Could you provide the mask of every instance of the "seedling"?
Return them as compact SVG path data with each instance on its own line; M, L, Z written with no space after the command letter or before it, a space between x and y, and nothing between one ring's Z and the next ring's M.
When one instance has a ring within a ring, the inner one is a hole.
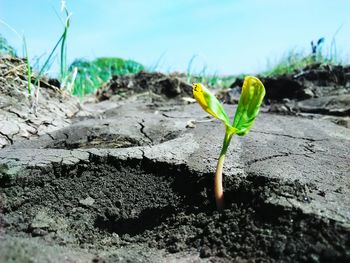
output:
M233 136L234 135L243 136L249 132L259 111L260 106L265 95L265 88L260 80L251 76L247 76L244 81L241 94L238 105L232 125L222 105L214 95L206 88L202 84L198 83L193 84L193 93L194 97L203 109L212 116L220 120L224 123L226 130L222 148L218 161L214 181L214 193L217 209L221 211L224 207L224 197L222 181L223 164L227 150Z

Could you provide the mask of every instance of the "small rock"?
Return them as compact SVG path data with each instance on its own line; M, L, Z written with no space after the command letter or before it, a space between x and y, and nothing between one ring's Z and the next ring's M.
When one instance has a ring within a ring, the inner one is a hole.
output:
M181 99L185 102L189 104L194 103L197 101L193 98L189 97L182 97Z
M315 96L313 92L310 88L306 88L305 87L304 92L306 96L311 98Z
M32 230L32 235L33 237L40 236L44 236L48 234L48 231L44 230L45 229L36 228Z
M86 199L79 200L79 203L84 206L87 206L88 207L93 205L95 201L94 199L89 196L90 197L84 198Z
M195 122L195 120L189 120L186 125L186 128L195 128L196 127Z

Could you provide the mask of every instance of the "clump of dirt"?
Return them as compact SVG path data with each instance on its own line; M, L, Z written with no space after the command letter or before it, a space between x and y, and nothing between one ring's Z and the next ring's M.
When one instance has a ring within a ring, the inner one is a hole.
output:
M291 74L284 75L273 77L258 76L263 82L266 89L266 93L265 100L272 102L280 102L284 99L293 99L300 100L317 97L321 97L339 95L346 93L350 93L350 66L344 67L343 66L327 65L317 63L306 67L300 71L297 71ZM231 89L235 90L240 88L243 83L243 79L239 78L231 85ZM226 98L228 103L233 99Z
M0 63L0 149L16 141L33 138L51 131L67 126L71 123L70 118L74 116L79 110L78 100L61 91L58 87L51 84L55 84L53 80L40 79L40 89L36 86L32 85L32 93L36 88L39 92L35 94L28 94L27 67L26 63L23 59L7 56L0 56ZM30 81L34 84L34 78Z
M117 95L121 97L128 97L133 94L138 93L148 92L154 95L158 95L163 96L167 98L175 98L181 96L192 96L192 90L191 86L182 80L179 76L171 75L167 75L160 73L150 73L142 71L134 75L113 76L111 80L102 87L96 92L96 96L99 101L110 99L112 96Z

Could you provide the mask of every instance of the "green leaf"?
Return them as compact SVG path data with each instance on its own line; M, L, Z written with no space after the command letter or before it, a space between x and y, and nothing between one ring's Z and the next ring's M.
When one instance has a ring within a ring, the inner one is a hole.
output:
M215 95L210 92L209 90L199 83L194 83L192 89L193 87L193 93L194 97L203 109L208 113L214 117L222 121L227 127L231 127L229 119L222 105L215 96Z
M256 78L251 76L247 76L244 81L241 94L232 127L237 129L236 135L242 136L248 133L252 126L257 115L259 111L260 106L265 95L265 88L260 80Z

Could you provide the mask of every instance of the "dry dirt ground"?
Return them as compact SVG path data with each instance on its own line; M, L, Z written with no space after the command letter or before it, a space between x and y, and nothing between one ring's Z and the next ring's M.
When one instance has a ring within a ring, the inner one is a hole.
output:
M30 140L14 136L0 152L0 262L350 262L350 130L326 120L271 113L268 106L263 108L251 132L244 137L234 137L224 167L224 183L227 208L221 212L216 211L213 202L213 176L225 129L220 122L210 119L197 104L191 104L181 98L189 96L190 87L179 80L159 74L141 73L134 77L116 78L96 95L96 101L72 107L73 116L62 118L62 125L53 130L42 130L42 136L33 135ZM235 105L225 105L231 117L235 109ZM112 82L122 86L111 91ZM61 105L65 106L65 100L59 97Z

